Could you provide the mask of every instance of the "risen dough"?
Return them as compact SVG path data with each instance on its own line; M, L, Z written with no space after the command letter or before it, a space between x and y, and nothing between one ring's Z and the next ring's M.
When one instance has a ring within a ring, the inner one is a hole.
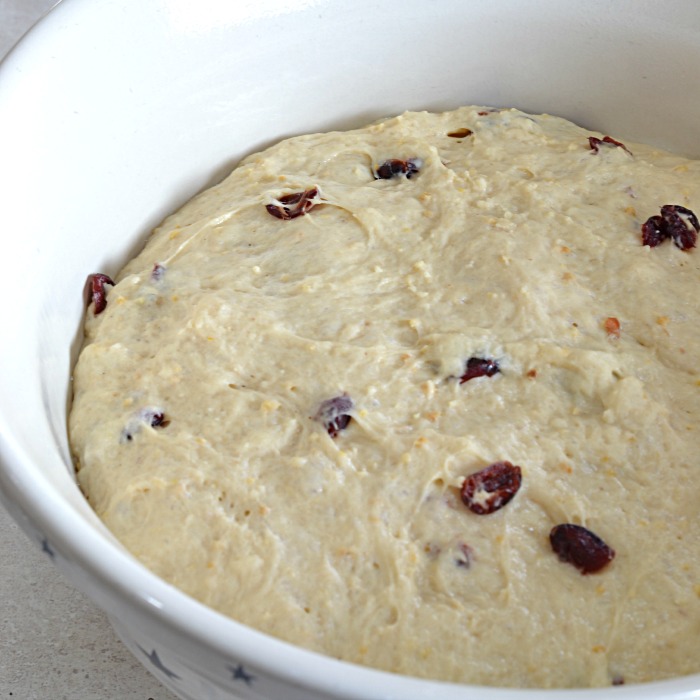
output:
M208 605L267 633L342 659L412 675L481 684L516 686L597 686L659 679L700 670L699 383L698 251L682 251L670 241L654 248L641 245L640 226L664 204L700 207L700 164L630 142L590 149L588 132L558 118L468 107L444 114L410 113L356 131L297 137L248 158L221 184L195 198L154 232L143 252L122 270L101 314L87 313L85 345L76 368L70 430L80 483L99 516L132 553L159 575ZM475 515L463 505L458 492L466 476L503 459L522 468L522 488L505 507L489 515ZM597 574L585 575L553 554L548 537L554 524L582 523L616 550L616 558ZM353 401L352 421L333 438L316 417L322 401L346 394ZM316 187L315 207L291 221L271 216L265 205ZM417 159L418 173L375 180L374 170L388 159ZM497 360L500 373L459 383L470 357Z

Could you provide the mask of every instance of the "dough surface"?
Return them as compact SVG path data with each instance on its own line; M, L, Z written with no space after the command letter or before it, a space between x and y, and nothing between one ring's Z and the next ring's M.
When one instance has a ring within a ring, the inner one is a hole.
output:
M592 133L556 117L466 106L445 114L409 113L355 131L296 137L245 159L224 182L201 194L164 222L107 288L107 308L87 311L85 344L74 372L74 400L68 425L80 485L98 515L125 547L154 572L207 605L272 635L341 659L410 675L479 684L527 687L601 686L648 681L700 671L700 474L700 337L698 249L682 250L669 240L654 248L641 244L641 225L667 204L700 209L700 164L635 143L589 145ZM466 477L502 460L521 467L522 485L507 505L482 516L467 508L459 494ZM585 575L553 553L548 533L561 522L584 525L615 550L615 558L598 572ZM349 422L331 436L318 409L336 396L349 398ZM315 191L303 216L280 219L285 195ZM469 358L489 358L500 371L461 382ZM376 168L395 158L417 170L376 180Z

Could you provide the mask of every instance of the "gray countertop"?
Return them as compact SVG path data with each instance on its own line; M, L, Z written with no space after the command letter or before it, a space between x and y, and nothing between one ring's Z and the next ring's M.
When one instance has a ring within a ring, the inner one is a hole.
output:
M176 700L174 696L141 666L115 636L105 615L84 596L69 585L36 546L15 524L0 505L0 700L161 700ZM0 0L0 58L4 56L27 29L55 4L55 0Z

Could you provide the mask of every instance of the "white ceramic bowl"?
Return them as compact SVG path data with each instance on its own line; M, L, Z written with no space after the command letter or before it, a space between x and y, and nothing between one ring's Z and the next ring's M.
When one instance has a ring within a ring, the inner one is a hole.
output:
M108 612L124 642L159 679L181 697L195 700L227 698L280 699L524 700L542 697L543 692L482 689L417 680L360 668L306 652L246 628L198 604L146 571L111 537L86 504L73 479L65 429L70 370L79 343L84 279L90 271L116 272L160 219L203 187L216 181L243 155L290 134L354 126L407 109L441 109L471 103L518 107L527 111L554 113L620 138L647 141L690 155L700 156L700 7L694 0L588 0L584 2L496 0L318 0L235 2L208 0L65 0L22 41L0 68L0 170L3 255L0 261L0 397L0 484L8 509L59 569ZM607 697L686 699L700 696L700 675L646 686L547 693L551 700L603 700Z

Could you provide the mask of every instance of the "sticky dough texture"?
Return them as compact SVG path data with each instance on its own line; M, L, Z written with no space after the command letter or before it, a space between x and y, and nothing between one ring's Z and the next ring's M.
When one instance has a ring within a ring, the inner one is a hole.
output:
M699 671L700 593L698 435L700 400L697 250L683 252L669 242L652 249L641 245L640 225L667 203L700 208L700 164L639 144L590 150L589 132L556 117L467 107L443 114L409 113L356 131L296 137L246 159L224 182L196 197L154 231L143 252L120 272L102 315L86 314L86 341L75 371L70 433L81 487L108 528L145 565L192 596L235 619L286 640L342 659L411 675L480 684L528 687L606 686L615 681L640 682ZM501 459L522 467L523 487L506 507L486 517L468 512L458 495L465 476ZM584 576L552 553L547 534L562 521L583 524L616 549L616 559L599 574ZM316 186L322 203L290 222L276 219L264 207L282 195ZM321 402L344 392L354 400L351 423L333 440L314 416ZM409 179L374 180L372 170L388 158L421 158L421 171ZM495 357L501 373L459 384L466 359ZM146 409L162 410L170 423L152 428L139 418ZM619 319L619 339L605 331L605 319ZM474 132L460 139L446 135L462 127ZM160 280L151 275L155 262L164 268Z

